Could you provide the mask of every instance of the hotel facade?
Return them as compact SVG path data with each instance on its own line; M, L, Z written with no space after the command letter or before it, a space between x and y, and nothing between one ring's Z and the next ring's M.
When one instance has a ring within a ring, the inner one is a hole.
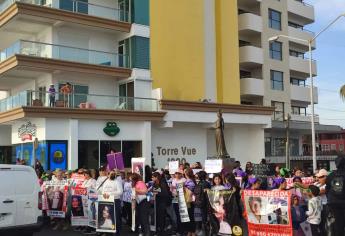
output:
M146 157L146 164L164 168L171 159L192 163L216 155L214 131L217 110L222 109L225 123L225 139L230 156L244 163L248 161L258 162L265 157L265 145L275 132L281 137L284 128L275 128L276 116L284 117L277 102L283 103L283 114L291 113L295 106L301 109L308 106L308 88L299 85L306 81L308 66L303 58L290 56L290 47L305 53L306 47L294 42L282 42L282 60L271 59L268 38L276 34L288 34L291 26L287 26L287 19L305 19L301 24L311 23L314 17L302 12L290 12L287 3L305 4L294 0L283 1L269 0L264 1L190 0L159 1L155 0L111 0L93 1L57 0L0 0L0 89L5 96L0 102L0 162L6 163L13 162L18 158L25 159L30 165L36 157L49 169L74 169L80 167L95 168L106 162L106 154L112 149L123 153L125 166L129 168L132 157ZM272 23L268 15L269 6L280 12L282 32L269 28ZM272 89L270 77L272 69L283 72L283 90ZM54 106L50 104L51 95L48 91L52 84L56 89ZM71 84L72 92L68 94L59 91L67 82ZM290 84L290 77L298 79L298 85ZM298 114L296 119L309 118Z

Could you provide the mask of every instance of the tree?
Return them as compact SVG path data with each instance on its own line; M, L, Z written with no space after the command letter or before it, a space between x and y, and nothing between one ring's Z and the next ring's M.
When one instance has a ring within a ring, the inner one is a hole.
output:
M342 99L345 100L345 85L343 85L340 89L340 91L339 92Z

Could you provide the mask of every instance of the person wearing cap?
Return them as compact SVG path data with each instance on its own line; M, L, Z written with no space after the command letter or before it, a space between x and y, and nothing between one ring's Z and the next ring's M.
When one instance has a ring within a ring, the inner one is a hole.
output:
M55 100L56 88L55 90L54 84L51 84L48 91L49 97L49 105L50 107L54 107L55 105Z
M327 204L326 185L326 180L328 175L328 171L324 169L320 169L316 175L317 181L314 185L318 187L320 190L319 196L320 196L322 204L321 219L320 228L322 235L326 235L326 230L324 226L326 225L327 216L328 210Z

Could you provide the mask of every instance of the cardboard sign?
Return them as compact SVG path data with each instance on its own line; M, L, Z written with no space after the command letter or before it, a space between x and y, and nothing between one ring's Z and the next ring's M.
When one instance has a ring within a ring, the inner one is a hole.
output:
M220 173L222 169L222 160L205 160L205 171L209 174Z
M169 162L169 174L175 174L179 169L179 161L173 161Z
M107 158L108 166L110 170L116 169L120 170L124 170L124 167L123 154L120 152L116 153L107 154Z
M183 187L183 183L179 183L176 185L176 189L178 196L178 202L179 208L180 220L182 223L189 222L190 222L190 217L189 219L187 204L185 198Z
M272 165L262 164L253 164L253 175L256 177L265 177L274 175L274 167Z
M64 180L60 181L55 181L51 180L53 181L48 181L44 182L43 187L44 185L44 198L45 202L43 210L47 210L47 215L52 217L61 218L65 218L65 214L67 210L67 203L68 185L67 181Z
M140 175L144 178L145 176L145 158L133 158L131 159L132 169L132 173L136 173Z

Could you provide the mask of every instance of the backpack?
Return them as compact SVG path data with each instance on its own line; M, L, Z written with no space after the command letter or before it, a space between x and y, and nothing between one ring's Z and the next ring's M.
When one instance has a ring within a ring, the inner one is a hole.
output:
M340 173L335 172L335 174L330 182L330 190L334 196L341 199L345 199L345 175Z

